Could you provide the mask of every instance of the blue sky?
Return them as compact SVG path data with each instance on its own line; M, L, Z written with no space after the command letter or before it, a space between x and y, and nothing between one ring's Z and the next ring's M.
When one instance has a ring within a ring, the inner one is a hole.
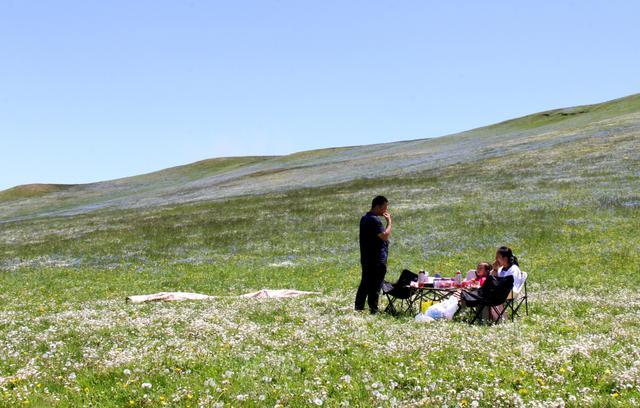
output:
M493 1L219 1L42 1L0 0L0 189L31 182L82 183L129 176L217 156L281 154L316 148L374 143L439 136L547 109L598 102L640 92L640 23L640 1L537 1L533 2Z

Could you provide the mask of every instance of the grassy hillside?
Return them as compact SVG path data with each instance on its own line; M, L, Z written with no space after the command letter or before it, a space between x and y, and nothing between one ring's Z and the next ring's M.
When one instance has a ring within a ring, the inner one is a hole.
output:
M477 153L485 158L500 157L507 153L544 148L557 144L598 136L604 133L634 130L638 127L637 115L640 111L640 94L603 103L544 112L490 126L440 138L303 152L281 157L258 157L213 159L135 177L77 186L62 190L53 189L46 195L20 197L10 194L0 193L0 222L10 220L52 215L69 215L93 211L100 208L134 208L220 199L246 195L288 191L293 189L326 186L358 179L394 176L436 169L473 160Z
M68 190L76 186L77 185L49 184L28 184L14 187L0 192L0 202L4 202L27 199L37 197L42 197L50 193Z
M70 213L77 198L70 198L64 213L9 221L9 204L3 204L5 220L0 229L0 405L73 406L410 406L634 407L640 402L640 192L640 113L636 96L592 107L577 115L529 117L443 138L301 153L291 156L226 163L182 186L149 192L127 192L104 207ZM414 323L410 317L358 314L351 310L359 275L357 226L373 195L387 195L394 221L388 278L393 281L403 268L450 274L473 267L480 260L491 260L498 245L511 246L530 276L531 315L512 324L471 327L460 322ZM225 297L210 301L133 305L123 302L127 295L179 290L219 295L235 295L267 287L320 291L320 296L286 300L247 300ZM29 198L17 200L37 215L43 208ZM46 211L61 211L52 198ZM70 197L71 190L44 195Z
M182 166L178 166L146 174L108 181L79 185L65 185L35 184L16 187L0 192L0 214L5 214L13 219L54 214L58 213L67 214L90 211L110 206L113 201L126 199L131 203L143 197L155 194L160 194L168 188L178 188L196 180L218 175L223 175L239 168L248 167L272 159L268 156L262 157L238 157L209 159Z
M491 126L491 128L499 128L506 125L519 129L531 129L554 124L564 122L571 118L571 125L588 123L640 111L640 93L629 96L602 103L590 105L585 105L542 112L507 121Z

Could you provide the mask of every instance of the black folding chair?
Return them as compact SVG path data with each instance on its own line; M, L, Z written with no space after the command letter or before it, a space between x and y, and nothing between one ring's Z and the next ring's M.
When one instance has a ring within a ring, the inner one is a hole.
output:
M396 283L392 284L387 281L383 282L383 290L388 302L385 312L395 316L401 313L407 313L413 309L412 292L411 288L409 286L412 281L417 281L418 275L404 268Z

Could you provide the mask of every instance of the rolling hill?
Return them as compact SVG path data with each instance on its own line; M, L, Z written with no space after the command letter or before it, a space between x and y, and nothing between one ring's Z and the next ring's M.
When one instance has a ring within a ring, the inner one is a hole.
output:
M32 185L20 186L0 192L0 222L36 217L80 214L100 209L135 208L224 199L231 197L288 191L303 188L327 186L359 179L398 176L439 169L458 164L473 162L479 158L487 159L550 148L591 139L601 139L616 135L629 134L637 143L640 126L640 93L630 96L598 104L551 110L448 136L382 144L315 150L283 156L265 157L215 158L133 177L80 185Z
M637 407L640 394L640 94L604 103L544 112L441 138L303 152L287 156L212 159L134 177L82 185L23 185L0 193L0 406L206 406L565 407ZM404 268L448 275L493 259L497 246L511 246L528 275L529 313L510 324L471 326L459 320L416 324L412 315L397 316L353 312L353 300L360 276L357 222L376 194L388 196L393 220L387 280L394 281ZM127 295L183 290L219 296L208 301L126 304ZM292 288L318 292L318 296L290 299L247 299L234 296L264 288Z

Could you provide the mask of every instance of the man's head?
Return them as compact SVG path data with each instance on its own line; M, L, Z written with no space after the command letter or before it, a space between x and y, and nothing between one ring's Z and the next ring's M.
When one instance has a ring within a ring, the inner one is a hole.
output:
M376 196L372 201L371 211L370 212L375 215L379 216L386 212L388 207L388 199L383 196Z

